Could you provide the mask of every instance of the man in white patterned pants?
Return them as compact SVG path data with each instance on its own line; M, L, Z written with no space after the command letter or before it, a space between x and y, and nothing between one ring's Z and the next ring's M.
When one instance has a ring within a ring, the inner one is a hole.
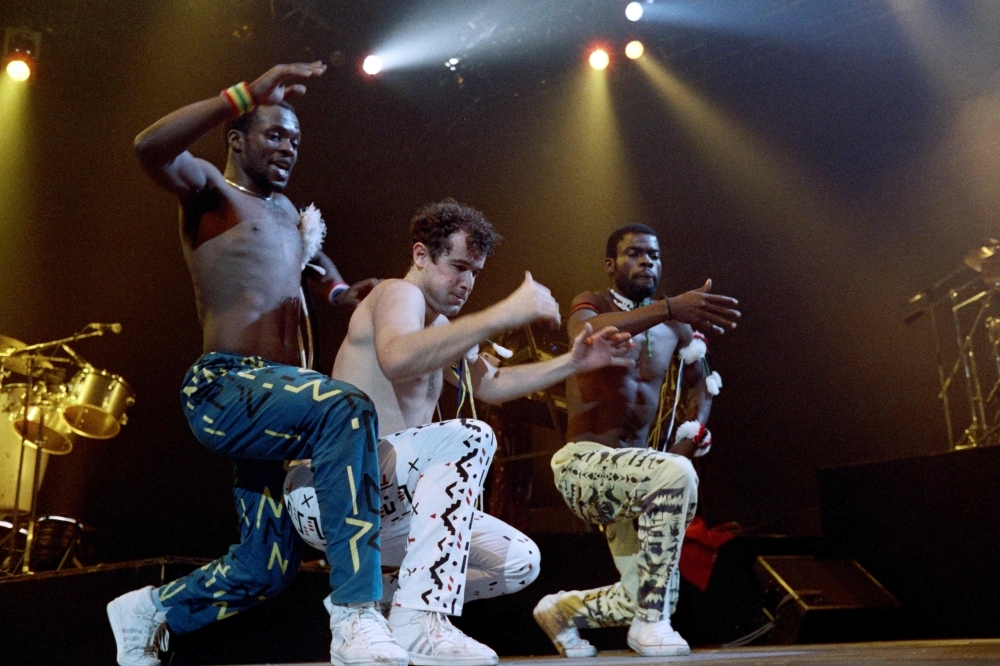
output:
M389 616L391 634L408 651L411 665L495 665L499 659L492 649L462 634L446 617L461 612L463 600L514 591L533 581L538 571L537 548L523 534L474 508L497 445L491 429L482 421L464 420L433 423L433 413L445 380L455 385L465 376L464 389L487 403L497 404L541 390L574 374L614 365L631 367L633 361L622 358L631 348L629 337L610 326L596 333L587 325L577 337L570 352L549 361L498 370L477 353L479 344L505 331L535 322L559 323L558 306L547 289L532 280L530 274L510 296L485 310L453 320L471 294L475 280L500 237L479 211L450 199L421 209L411 222L412 262L406 278L382 281L356 309L334 365L333 377L350 382L370 396L379 416L379 449L383 519L382 562L401 566Z
M383 565L400 567L398 575L383 579L383 602L393 600L402 607L432 605L452 615L460 615L464 599L488 598L518 591L535 580L539 571L538 548L531 539L502 521L474 508L496 447L493 430L481 420L462 419L433 423L392 434L380 440L378 449L382 500L381 552ZM448 536L445 550L438 547L442 525ZM454 587L454 594L442 595L438 589ZM407 556L420 566L402 566ZM465 578L464 590L460 581L463 574Z
M707 369L705 338L692 330L692 325L720 332L735 327L735 299L708 293L712 283L677 297L652 301L660 276L661 265L657 235L649 226L634 224L619 228L608 238L605 265L614 287L601 292L584 292L573 301L568 327L571 337L587 326L614 326L633 335L632 369L606 368L572 377L567 382L568 444L554 455L551 462L556 484L570 509L582 520L603 526L622 580L613 585L593 590L562 592L544 597L535 608L534 616L561 654L570 657L593 657L597 651L578 634L580 628L629 625L628 645L644 656L671 656L687 654L690 648L669 622L677 603L679 554L683 536L696 511L698 478L689 458L705 453L712 442L705 425L721 380ZM686 412L696 417L679 427L670 453L647 449L647 438L656 415L662 384L676 349L685 362L683 380L691 388Z

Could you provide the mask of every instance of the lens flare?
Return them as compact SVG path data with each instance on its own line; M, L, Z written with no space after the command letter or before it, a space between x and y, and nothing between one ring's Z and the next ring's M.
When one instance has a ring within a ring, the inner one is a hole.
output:
M383 62L379 56L375 55L368 55L365 59L362 66L364 72L373 76L377 74L382 70Z
M6 68L7 73L13 80L21 82L27 80L31 74L31 68L24 60L14 59L9 62Z
M643 6L638 2L631 2L626 6L625 13L627 19L634 22L640 20L643 14Z
M608 67L610 60L608 53L602 49L596 49L591 54L589 58L589 62L592 67L597 70L603 70Z
M627 57L633 60L640 58L644 52L644 46L639 40L635 40L628 43L625 48L625 53Z

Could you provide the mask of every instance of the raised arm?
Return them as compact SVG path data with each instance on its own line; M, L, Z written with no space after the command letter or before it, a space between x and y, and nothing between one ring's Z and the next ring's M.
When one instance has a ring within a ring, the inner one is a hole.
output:
M608 326L594 334L589 324L584 324L574 341L570 351L551 360L499 369L487 363L481 355L472 369L473 393L475 397L489 404L498 404L525 396L553 385L577 373L593 371L610 365L628 368L634 367L634 361L623 356L634 347L629 334Z
M587 296L583 295L574 300L568 324L569 336L576 336L585 322L589 322L595 329L611 326L634 335L661 323L672 320L687 324L699 330L708 330L721 333L736 327L736 321L742 314L734 308L739 302L731 297L710 293L712 281L708 280L699 290L693 290L674 297L669 297L646 306L626 312L597 313L597 308L591 309L586 308Z
M134 149L145 170L157 184L181 198L204 189L209 174L219 170L208 162L194 158L187 150L201 137L232 115L231 106L221 95L187 105L165 116L143 131L135 138ZM305 93L305 86L291 81L321 75L326 66L317 61L313 63L284 64L273 67L248 86L252 97L250 104L277 104L286 98Z
M405 281L394 282L380 295L373 313L376 352L379 364L386 377L393 382L421 376L429 372L447 367L475 345L504 331L537 321L546 321L559 325L558 306L547 288L533 281L529 273L526 278L519 288L502 301L482 311L457 318L449 323L441 315L429 326L425 299L419 288Z

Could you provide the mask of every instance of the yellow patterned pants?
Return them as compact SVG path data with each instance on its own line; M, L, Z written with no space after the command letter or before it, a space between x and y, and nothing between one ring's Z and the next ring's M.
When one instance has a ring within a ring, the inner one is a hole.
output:
M668 453L636 448L614 449L591 442L569 443L554 455L551 462L556 484L568 506L578 517L590 523L604 526L609 545L622 578L618 583L597 589L571 592L563 597L559 609L579 628L586 628L628 625L634 617L647 622L656 622L671 614L676 607L680 548L686 528L694 517L697 504L698 478L689 459Z

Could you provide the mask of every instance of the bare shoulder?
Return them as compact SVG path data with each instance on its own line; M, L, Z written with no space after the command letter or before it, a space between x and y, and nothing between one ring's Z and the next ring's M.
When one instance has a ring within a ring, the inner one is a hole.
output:
M603 295L603 293L591 291L584 291L576 296L571 303L571 309L579 306L588 305L592 306L595 311L600 311L600 309L606 299Z
M422 291L415 285L402 279L388 279L379 283L362 303L370 302L370 306L375 316L380 320L384 321L409 316L416 316L423 318L426 306Z
M383 298L395 299L398 298L404 299L416 296L422 296L418 287L402 279L396 278L391 278L380 281L372 290L366 300L375 296L374 300L379 300Z

